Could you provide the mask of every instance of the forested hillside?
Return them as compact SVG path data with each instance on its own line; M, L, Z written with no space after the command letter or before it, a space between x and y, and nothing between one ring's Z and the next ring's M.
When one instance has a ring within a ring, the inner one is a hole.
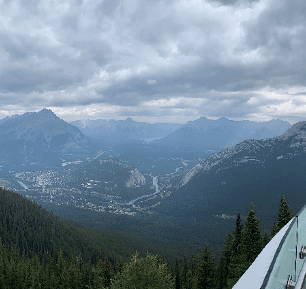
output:
M226 248L222 251L220 260L216 260L208 245L204 246L198 255L193 255L190 259L176 260L175 264L167 262L164 258L157 254L148 253L142 256L137 253L130 254L132 248L139 247L142 252L151 245L147 243L142 243L137 240L128 239L122 240L122 236L106 232L104 237L98 236L91 231L73 226L25 198L11 191L0 189L0 216L1 220L0 235L0 288L140 288L174 288L178 289L217 288L231 288L252 263L273 235L285 225L292 218L287 201L282 196L279 207L279 216L270 232L261 232L253 203L244 223L239 213L236 219L236 226L234 232L228 235L225 241ZM127 255L131 256L130 262L125 262ZM123 247L124 242L128 242L130 246Z
M87 262L95 262L97 259L107 257L113 264L120 257L127 260L136 249L143 255L149 250L155 251L154 245L145 238L141 239L133 235L128 236L120 233L108 230L100 230L98 233L92 230L73 225L41 207L35 203L16 193L0 188L0 236L4 245L10 247L16 247L19 254L24 257L31 257L37 255L45 262L49 256L55 258L61 249L64 256L69 257L72 253Z

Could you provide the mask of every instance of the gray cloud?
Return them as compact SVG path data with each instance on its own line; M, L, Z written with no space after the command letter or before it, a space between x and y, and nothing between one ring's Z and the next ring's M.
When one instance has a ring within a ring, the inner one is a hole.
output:
M85 118L87 114L96 117L114 113L114 118L129 114L144 119L160 117L169 120L181 113L186 120L202 116L264 119L278 117L289 119L301 118L306 111L301 98L305 92L306 36L306 1L266 0L259 1L221 0L204 1L196 0L104 1L2 1L0 5L0 117L20 111L35 110L45 107L52 107L64 116L71 117L73 111L77 117ZM192 106L195 101L199 102L197 107Z
M261 57L264 61L261 65L263 72L263 77L268 77L272 85L280 85L285 83L293 85L305 85L305 80L301 76L304 71L306 62L306 55L303 48L306 44L306 20L305 15L306 5L305 1L299 0L293 3L286 1L272 1L268 2L268 8L262 11L256 19L245 24L246 37L244 43L251 50L258 50Z
M209 0L209 1L218 3L225 6L238 5L238 4L241 5L241 4L246 5L252 5L250 4L258 2L261 0Z

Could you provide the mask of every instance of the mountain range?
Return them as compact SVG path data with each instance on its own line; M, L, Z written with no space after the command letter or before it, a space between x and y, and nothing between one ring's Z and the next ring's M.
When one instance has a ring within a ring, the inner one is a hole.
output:
M174 131L178 129L182 126L181 124L171 123L157 123L153 124L142 122L137 122L131 119L130 117L125 120L106 120L102 119L92 120L77 120L70 123L77 127L86 135L101 139L105 142L111 144L116 143L120 143L133 142L142 140L149 141L155 139L162 138Z
M59 118L50 110L43 109L42 111L26 113L22 115L15 115L0 120L0 162L11 165L25 165L34 164L48 165L58 163L63 160L74 161L79 158L92 157L101 149L106 149L107 145L122 144L137 142L141 144L146 140L153 144L168 147L175 147L187 149L214 150L219 150L249 138L265 138L281 134L290 127L289 123L278 120L266 122L234 121L224 118L217 120L210 120L203 118L184 124L164 124L160 123L152 124L134 121L129 118L123 121L107 120L95 120L75 121L70 124Z
M281 134L291 127L290 123L282 120L273 120L265 122L243 121L234 121L223 117L216 120L213 120L202 117L194 121L188 122L180 128L161 139L155 141L158 145L190 149L213 150L221 150L247 139L264 139L273 137Z

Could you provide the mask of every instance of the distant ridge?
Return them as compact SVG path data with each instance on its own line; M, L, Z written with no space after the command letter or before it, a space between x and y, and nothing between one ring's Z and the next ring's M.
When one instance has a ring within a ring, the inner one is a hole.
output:
M202 117L198 119L187 123L179 129L171 133L162 139L156 141L157 144L173 147L196 149L207 149L220 150L240 142L247 139L263 139L277 136L283 133L291 127L290 123L280 120L273 120L265 122L241 121L236 121L230 120L224 117L216 120L212 120Z
M139 141L147 141L155 139L164 137L182 126L181 124L171 123L157 123L153 124L142 122L133 121L130 117L125 120L107 120L103 119L93 120L79 120L71 122L71 124L77 127L86 135L101 139L108 142L113 143L117 143Z

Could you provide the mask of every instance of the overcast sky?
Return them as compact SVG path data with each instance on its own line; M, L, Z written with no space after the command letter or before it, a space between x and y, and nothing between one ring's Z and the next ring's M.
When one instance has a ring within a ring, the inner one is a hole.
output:
M50 108L60 117L68 121L79 119L123 119L130 117L136 121L159 122L185 122L204 116L208 118L226 117L237 120L247 119L261 121L277 118L295 122L306 119L306 0L264 0L260 1L244 0L75 0L68 1L62 0L0 0L0 118L10 115Z

